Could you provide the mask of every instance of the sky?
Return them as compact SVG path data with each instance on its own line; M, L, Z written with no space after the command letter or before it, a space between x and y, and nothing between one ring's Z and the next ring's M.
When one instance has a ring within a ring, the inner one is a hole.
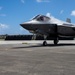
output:
M52 16L61 20L66 21L66 18L70 18L72 21L72 23L75 23L75 0L0 0L0 35L5 34L13 35L20 34L30 34L29 32L21 27L20 24L29 20L34 17L34 16L39 14L48 15L52 15Z

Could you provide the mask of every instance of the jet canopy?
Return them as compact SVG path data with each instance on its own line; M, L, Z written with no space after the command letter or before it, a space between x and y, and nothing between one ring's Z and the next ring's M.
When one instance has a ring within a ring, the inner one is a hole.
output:
M51 19L49 17L42 15L37 15L37 16L33 18L33 20L42 21L49 21Z

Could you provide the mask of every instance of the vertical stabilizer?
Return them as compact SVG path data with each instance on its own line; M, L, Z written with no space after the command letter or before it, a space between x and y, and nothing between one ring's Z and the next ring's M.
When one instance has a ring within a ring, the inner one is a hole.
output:
M71 19L69 17L68 19L67 17L66 22L71 23Z

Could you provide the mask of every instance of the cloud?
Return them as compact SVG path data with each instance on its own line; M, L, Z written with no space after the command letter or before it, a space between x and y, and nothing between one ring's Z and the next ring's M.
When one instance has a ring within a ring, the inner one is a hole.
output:
M50 17L52 24L54 21L55 25L57 23L60 25L64 24L62 23L64 22L60 20L51 15L51 13L47 13L46 16Z
M4 24L0 23L0 34L6 34L8 30L9 33L9 26L6 24Z
M50 17L52 15L49 13L47 13L46 16Z
M75 11L74 9L71 13L71 16L75 16Z
M3 7L0 6L0 10L2 10Z
M35 0L40 3L41 2L50 2L50 0Z
M32 34L27 30L21 27L20 26L19 31L17 34L19 33L20 34L28 34L26 35L30 34L28 35Z
M25 0L21 0L21 1L24 5L25 1Z
M60 14L63 14L64 10L62 10L61 9Z
M0 29L5 29L9 28L8 25L0 23Z
M21 31L25 31L25 29L21 27L20 28Z
M5 14L0 14L0 16L5 17L7 15ZM0 10L2 10L3 7L0 6Z
M5 17L7 15L5 14L0 14L0 16Z

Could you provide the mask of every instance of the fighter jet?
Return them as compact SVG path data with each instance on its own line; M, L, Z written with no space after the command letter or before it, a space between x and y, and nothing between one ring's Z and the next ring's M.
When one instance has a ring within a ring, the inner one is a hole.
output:
M43 15L38 15L36 16L27 22L25 22L21 24L20 25L24 28L28 30L30 32L37 35L44 36L44 40L43 45L46 46L47 44L47 42L46 41L48 36L56 38L54 40L54 44L57 45L59 41L59 37L66 37L75 36L75 24L72 24L70 19L67 19L66 23L65 21L61 21L61 20L54 18L56 17L50 16L50 17Z

